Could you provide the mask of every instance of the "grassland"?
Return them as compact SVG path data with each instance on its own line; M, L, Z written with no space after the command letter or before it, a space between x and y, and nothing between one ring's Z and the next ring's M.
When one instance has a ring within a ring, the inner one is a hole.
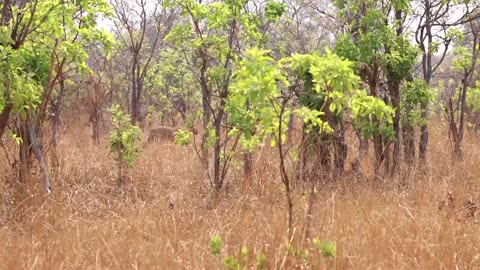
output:
M242 179L240 171L234 168L228 178L229 182L221 193L211 192L205 182L201 167L191 148L182 148L166 143L148 146L130 173L126 190L122 195L116 189L115 164L105 145L93 146L85 129L79 128L63 136L58 152L60 167L54 178L53 195L44 196L38 186L28 194L19 189L5 156L0 156L0 269L224 269L221 259L211 255L208 241L216 234L223 240L223 253L239 254L242 245L249 246L248 267L254 269L256 252L266 254L266 269L480 269L480 224L476 207L480 194L480 137L470 134L465 140L465 156L463 161L453 161L445 129L440 126L431 130L432 136L427 168L424 172L407 171L397 178L380 180L369 176L356 177L349 175L321 187L316 197L311 230L312 237L336 242L336 256L332 259L323 258L307 241L303 245L309 252L304 260L287 251L287 243L292 240L292 245L300 246L308 199L300 185L295 185L294 196L295 229L293 239L287 237L287 213L282 185L279 178L276 154L273 150L265 157L261 166L257 166L255 177L249 183ZM364 162L363 171L371 171L368 162Z

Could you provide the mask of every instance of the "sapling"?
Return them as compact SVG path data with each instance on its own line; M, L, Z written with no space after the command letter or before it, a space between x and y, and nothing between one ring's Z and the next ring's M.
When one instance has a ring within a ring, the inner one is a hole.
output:
M141 141L141 131L139 127L131 124L130 119L130 115L124 113L121 109L119 105L114 105L109 110L112 116L112 123L114 127L109 136L110 153L116 153L116 157L118 164L118 185L121 191L125 184L125 174L126 168L131 167L140 154L140 150L135 143Z

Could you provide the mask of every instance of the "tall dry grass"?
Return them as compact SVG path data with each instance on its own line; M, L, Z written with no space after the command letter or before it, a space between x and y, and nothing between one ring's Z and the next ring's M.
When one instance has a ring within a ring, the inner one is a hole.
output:
M250 265L254 265L255 252L265 252L269 269L480 269L480 229L478 216L466 207L469 200L476 204L480 193L480 137L468 135L465 142L465 160L460 162L452 162L448 143L443 127L433 128L427 172L423 173L404 173L401 179L374 180L367 175L361 178L349 176L322 187L316 197L311 234L318 239L336 241L337 254L334 260L323 259L310 248L309 264L286 253L287 231L285 202L274 151L267 155L252 182L242 182L240 172L234 168L224 191L219 194L212 193L206 186L201 167L191 149L181 149L168 143L148 146L130 174L126 191L121 195L116 189L115 164L105 145L92 146L84 128L65 135L59 148L60 169L54 179L53 196L45 197L39 188L27 195L19 191L7 165L2 163L0 170L4 175L1 188L0 217L0 269L220 269L224 266L209 250L209 240L214 235L219 235L224 243L223 249L230 254L237 254L242 245L248 245ZM294 193L295 236L299 235L304 223L308 198L299 187ZM363 170L371 170L366 161ZM453 199L448 201L449 192Z

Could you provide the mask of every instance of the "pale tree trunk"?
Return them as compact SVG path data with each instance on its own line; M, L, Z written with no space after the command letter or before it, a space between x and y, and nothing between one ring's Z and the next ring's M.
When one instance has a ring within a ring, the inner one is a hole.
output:
M57 155L57 150L58 142L60 134L59 130L61 125L60 121L61 105L62 107L63 98L65 94L65 79L63 73L59 79L59 92L56 100L53 105L53 113L54 113L51 124L51 134L52 148L51 154L52 164L52 169L54 170L53 174L55 174L59 166L59 163Z
M31 125L28 129L29 140L31 144L31 147L39 164L43 177L43 182L44 190L47 194L51 193L51 186L49 174L46 162L42 144L40 143L35 130Z
M51 185L50 178L46 162L42 144L38 138L35 128L23 121L20 124L20 130L19 134L23 141L20 145L19 150L20 163L19 170L19 178L21 183L24 184L28 191L31 186L31 168L32 164L31 157L31 153L33 152L38 162L41 172L43 176L43 186L44 190L47 194L51 193Z

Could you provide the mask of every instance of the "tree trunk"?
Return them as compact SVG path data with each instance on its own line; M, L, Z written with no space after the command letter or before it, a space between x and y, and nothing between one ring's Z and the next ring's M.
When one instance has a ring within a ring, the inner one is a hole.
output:
M360 157L362 157L368 153L369 146L369 142L368 139L363 139L361 136L360 132L356 131L357 137L359 141L359 153Z
M410 167L414 164L415 160L415 132L414 127L409 124L407 124L402 128L403 133L404 155L405 155L404 159L407 165Z
M244 172L244 176L246 180L251 180L252 178L252 173L253 163L252 154L251 152L247 152L243 154L243 162L244 160L243 166Z
M425 165L427 152L428 139L429 139L428 127L426 123L424 123L420 128L420 132L419 153L419 158L422 164ZM428 115L427 108L428 108L428 104L423 104L421 105L421 109L422 111L421 116L423 119L427 119Z
M384 160L384 142L382 136L379 134L375 134L372 139L374 147L375 160L374 163L374 172L375 176L379 176L380 171L382 164ZM378 72L378 68L375 64L371 71L367 72L367 77L370 95L377 98L377 92Z
M30 145L27 125L22 122L19 123L19 128L17 132L19 136L22 140L22 142L19 146L19 165L18 170L19 182L24 186L27 191L31 189L31 183L32 185L31 176L31 168L32 164L30 151L29 146Z
M11 7L11 0L4 0L2 4L2 26L6 26L9 24L11 17L11 11L10 13ZM1 134L0 132L0 136L1 138Z
M321 139L316 143L316 147L318 147L318 151L314 151L315 155L320 155L320 166L316 166L312 169L316 170L311 174L313 176L310 178L315 178L319 175L316 171L320 171L321 173L322 178L326 180L330 180L331 179L332 167L332 153L331 153L329 145ZM309 179L310 182L313 179Z
M203 130L202 139L201 143L202 161L206 170L209 170L209 151L208 146L209 132L208 128L210 123L211 115L211 110L210 106L211 104L212 94L208 86L208 81L207 66L208 68L207 55L199 48L199 52L202 59L202 64L200 72L200 83L202 91L202 109L203 117L202 121Z
M53 114L52 129L52 144L54 151L52 152L55 152L58 144L58 129L60 125L60 118L61 108L65 91L65 81L63 75L60 77L59 84L59 93L55 103L53 107L53 111L54 115Z
M137 123L141 123L142 121L141 110L141 99L143 88L143 83L138 70L138 56L134 56L134 62L132 66L131 76L132 76L131 80L132 86L131 112L131 124L134 125Z
M51 139L52 143L51 160L52 169L54 170L53 174L55 174L56 170L59 166L59 163L57 155L57 150L58 142L60 134L59 129L61 125L60 120L60 116L63 99L65 92L65 82L63 74L61 74L59 82L59 92L55 102L53 104L53 118L51 124Z
M93 112L94 112L94 115L92 115L92 140L93 138L94 145L99 145L100 141L100 135L99 120L98 111L96 107Z
M383 163L384 167L384 176L390 175L389 172L390 174L393 165L392 154L391 147L392 149L392 141L388 138L384 138L383 159L384 159Z
M421 46L423 50L422 65L424 80L429 87L433 73L432 58L432 54L430 50L432 47L433 41L432 26L430 25L426 27L426 38L429 46L425 49L422 43ZM427 148L429 136L428 131L427 121L425 121L420 128L419 155L420 165L423 166L426 164ZM431 1L425 1L425 10L427 11L425 15L425 20L427 24L432 24ZM421 117L426 120L428 116L428 102L426 102L421 104Z
M392 157L390 166L389 171L389 175L392 176L397 172L400 165L400 147L401 143L400 132L400 101L401 97L400 88L400 84L395 82L391 82L393 83L389 83L391 102L395 112L393 119L393 124L394 136Z
M118 146L117 149L118 160L117 169L118 176L117 181L120 191L122 191L124 190L125 182L126 182L125 177L126 179L125 172L125 166L124 164L122 150L120 146Z
M383 141L382 136L378 134L373 136L374 151L375 155L374 168L374 172L375 176L380 176L380 171L382 164L384 160L384 154Z
M345 161L347 157L348 151L347 144L346 146L345 140L345 136L344 131L341 131L339 135L336 135L335 139L334 148L334 162L335 174L334 172L335 177L338 177L344 174L345 165Z
M221 135L221 125L225 114L224 107L226 103L226 100L228 93L226 88L220 95L220 102L219 106L217 110L216 117L214 124L215 131L216 137L214 148L214 183L217 190L221 189L223 185L224 177L221 173Z
M32 148L37 160L43 176L44 191L48 194L51 193L51 186L50 179L44 153L43 151L43 147L36 134L34 127L30 126L28 129L29 140Z
M305 181L307 157L307 146L309 138L309 135L305 132L305 128L303 126L302 131L302 135L300 147L300 156L298 161L297 180L298 181L303 184Z
M8 123L10 116L10 114L13 108L13 103L11 103L7 102L2 111L0 114L0 138L2 137Z

